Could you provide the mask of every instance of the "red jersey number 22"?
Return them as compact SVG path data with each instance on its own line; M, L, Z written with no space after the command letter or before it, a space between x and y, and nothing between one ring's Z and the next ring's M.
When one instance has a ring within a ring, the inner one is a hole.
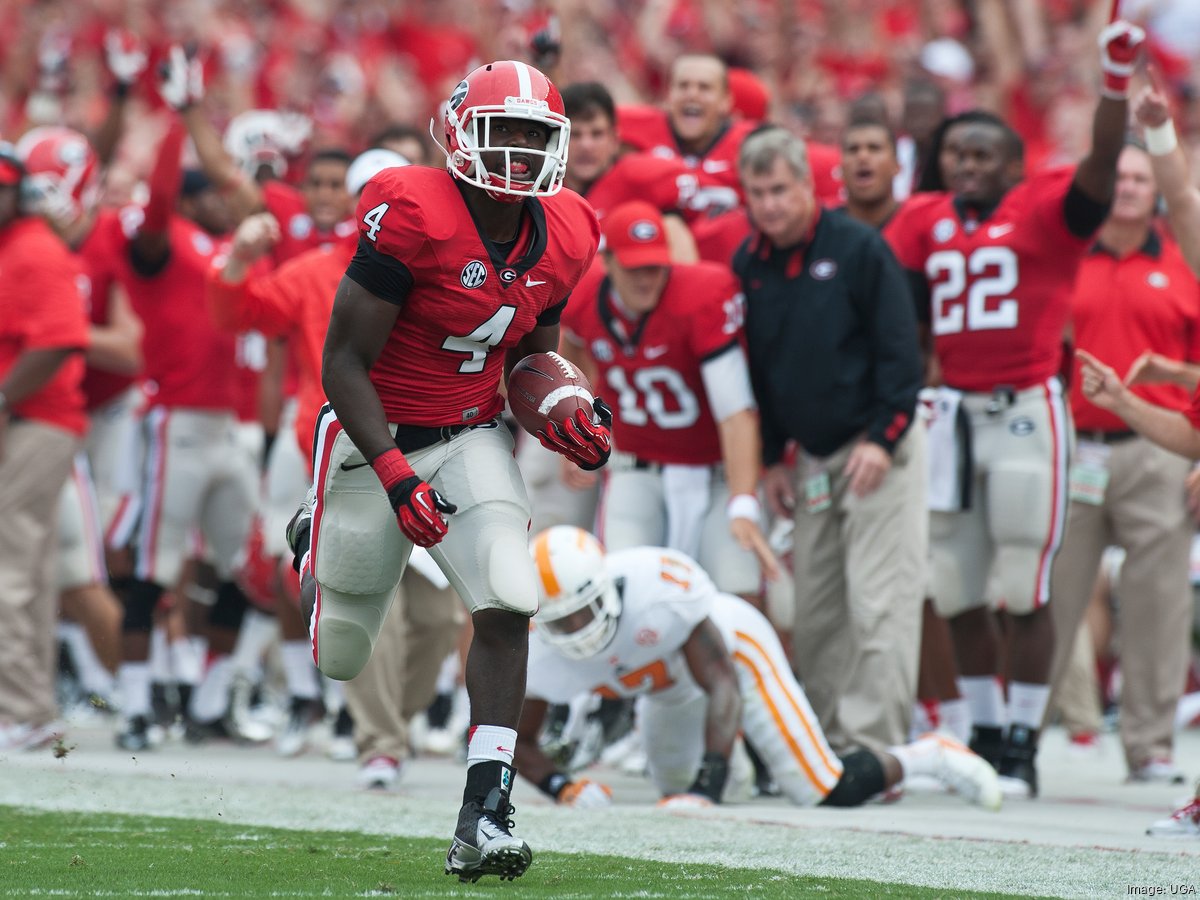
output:
M1000 246L984 246L976 249L968 256L957 250L942 250L929 255L924 272L931 284L932 328L934 335L945 335L968 331L1012 329L1018 326L1018 300L1011 295L1019 281L1018 258L1011 248Z

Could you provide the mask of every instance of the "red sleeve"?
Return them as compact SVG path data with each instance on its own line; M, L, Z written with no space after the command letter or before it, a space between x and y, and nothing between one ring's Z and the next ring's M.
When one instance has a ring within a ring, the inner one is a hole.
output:
M617 128L619 137L622 142L639 150L648 150L662 141L664 134L669 132L665 125L665 115L663 111L654 106L631 106L619 105L617 109Z
M883 234L903 268L919 272L923 272L928 254L927 239L930 227L930 210L946 196L941 193L917 194L908 200L885 227Z
M222 279L218 268L214 267L208 272L206 293L210 313L217 326L228 331L238 332L252 329L262 332L265 337L279 337L291 330L292 321L289 309L295 306L295 292L285 287L285 273L282 268L262 277L249 277L234 285Z
M182 171L181 152L185 134L184 126L177 120L173 120L159 147L158 154L149 184L150 197L144 213L141 231L148 234L158 234L165 233L178 199Z
M82 288L83 276L75 260L54 236L48 233L31 243L25 263L8 274L22 285L27 297L37 297L37 303L28 305L22 318L26 350L37 350L86 348L89 344L89 327Z
M693 288L700 299L689 318L692 350L701 362L727 348L738 340L742 320L743 298L740 282L728 267L713 263L701 263L687 268L692 269Z
M403 262L411 261L425 244L427 237L435 237L426 222L426 211L411 199L405 182L396 176L405 169L399 168L385 172L368 182L360 195L355 215L360 235L376 250Z
M1064 207L1065 199L1073 181L1076 170L1074 166L1044 169L1028 177L1017 189L1023 190L1023 203L1028 204L1030 213L1037 221L1048 239L1076 248L1090 243L1091 238L1079 238L1068 229Z

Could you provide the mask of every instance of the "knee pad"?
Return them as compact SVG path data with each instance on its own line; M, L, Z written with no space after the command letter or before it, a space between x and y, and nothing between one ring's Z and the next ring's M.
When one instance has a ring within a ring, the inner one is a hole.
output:
M833 789L820 804L835 807L851 807L861 805L871 797L883 791L886 786L886 779L882 764L873 752L860 749L842 758L844 769L840 779Z
M224 581L219 584L215 601L209 612L209 622L211 626L233 630L239 629L248 605L248 598L237 584L231 581Z
M129 579L122 592L122 599L124 603L124 614L122 626L122 633L151 633L153 625L153 613L164 591L157 584L137 579Z
M335 680L348 681L357 676L369 661L373 648L392 603L396 591L370 595L348 595L329 590L323 586L318 588L315 613L310 626L316 665L323 674Z
M517 535L509 529L504 529L491 542L488 554L485 578L488 593L478 608L498 608L531 617L538 611L539 602L536 575L525 537Z

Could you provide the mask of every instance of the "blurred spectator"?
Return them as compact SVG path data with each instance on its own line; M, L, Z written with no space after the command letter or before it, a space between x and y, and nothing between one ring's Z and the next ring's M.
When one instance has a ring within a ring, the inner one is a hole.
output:
M895 259L878 231L838 212L817 207L803 142L778 128L755 133L742 147L739 166L750 214L760 232L739 250L733 263L747 297L746 334L754 392L760 408L765 493L773 514L793 519L796 620L793 660L814 709L835 749L888 747L906 741L915 691L926 546L924 431L911 428L922 372L914 304ZM794 469L782 460L789 440L799 445L799 462Z
M0 512L7 524L0 534L0 625L6 638L0 645L0 749L33 748L53 740L58 709L55 693L57 585L55 575L57 509L60 495L86 427L81 381L88 334L78 266L60 240L40 218L22 216L18 210L23 169L10 144L0 147L0 303Z
M1066 531L1053 571L1052 592L1056 642L1054 676L1065 671L1105 547L1115 544L1127 551L1115 592L1121 603L1118 625L1124 687L1121 696L1120 729L1130 780L1170 780L1181 776L1172 757L1175 710L1184 686L1189 661L1192 596L1189 581L1189 558L1194 525L1186 505L1184 486L1190 462L1137 435L1119 418L1087 401L1077 380L1071 386L1071 407L1075 430ZM1200 362L1200 288L1175 243L1154 226L1157 190L1148 152L1131 144L1120 154L1113 207L1080 267L1071 301L1075 345L1132 374L1141 356L1152 351L1172 359ZM1164 408L1182 410L1188 405L1188 391L1173 384L1138 385L1140 397Z

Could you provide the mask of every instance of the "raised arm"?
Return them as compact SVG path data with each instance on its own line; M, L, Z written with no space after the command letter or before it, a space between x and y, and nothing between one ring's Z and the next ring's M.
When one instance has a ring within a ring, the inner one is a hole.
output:
M1131 79L1145 41L1145 31L1127 22L1119 20L1111 22L1099 35L1104 82L1100 99L1093 118L1091 153L1079 164L1073 186L1094 203L1107 207L1112 198L1115 185L1117 160L1123 147L1128 116L1128 101Z
M1166 99L1156 84L1151 84L1140 91L1134 104L1134 116L1145 130L1146 147L1149 152L1157 185L1166 205L1168 218L1175 237L1193 273L1200 279L1200 189L1193 185L1185 152L1179 144Z
M149 276L157 273L167 262L170 254L169 233L170 220L176 206L181 180L181 153L184 137L184 129L173 121L160 144L157 158L150 180L150 197L146 207L143 220L131 245L134 268L141 274Z

